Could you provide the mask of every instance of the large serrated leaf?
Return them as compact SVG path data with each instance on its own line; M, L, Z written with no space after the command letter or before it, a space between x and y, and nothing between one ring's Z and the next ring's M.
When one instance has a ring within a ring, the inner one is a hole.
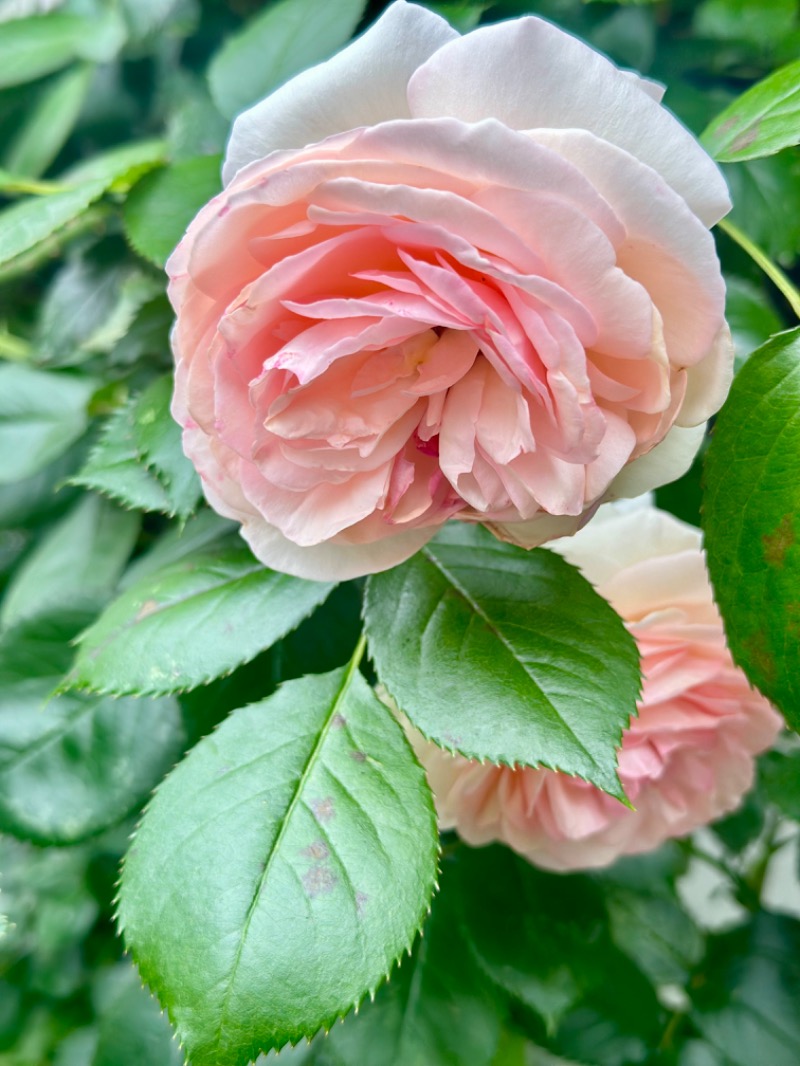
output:
M210 90L216 106L229 119L276 88L293 75L327 58L345 44L357 26L365 5L364 0L329 0L322 6L315 0L279 0L251 19L240 32L230 37L212 60L208 74Z
M118 822L143 802L181 754L184 736L179 707L171 697L154 700L100 698L71 694L49 699L57 677L4 685L0 694L0 830L40 844L73 844Z
M0 627L6 627L54 608L81 607L90 612L100 609L112 592L136 540L140 523L138 514L123 511L99 497L84 496L68 514L48 532L14 575L4 597L0 611Z
M0 469L0 484L6 484L27 478L37 473L63 453L82 435L88 424L87 406L96 383L92 379L35 370L24 365L0 365L0 453L4 457Z
M155 694L187 690L231 671L290 632L327 597L334 584L308 581L265 569L244 547L229 547L195 553L135 583L107 608L98 621L80 636L76 661L69 679L74 686L121 694Z
M634 642L617 615L578 572L552 553L540 550L528 552L500 542L479 527L452 523L408 563L369 579L365 603L367 633L378 676L416 727L426 736L451 751L497 763L546 766L580 776L617 797L624 796L616 772L616 748L632 714L639 689L638 653Z
M731 103L704 131L702 139L707 150L721 162L734 162L770 155L800 142L800 61L795 61L775 71Z
M183 160L147 176L137 187L126 202L123 215L126 234L132 246L138 253L158 266L163 267L169 255L181 238L191 220L204 204L221 190L221 156L212 154Z
M437 843L432 798L403 732L351 664L337 671L286 683L271 698L237 711L192 751L157 791L125 860L120 895L120 925L140 971L167 1009L194 1066L243 1066L263 1050L280 1047L329 1026L376 986L414 938L428 908L435 881Z
M754 353L736 377L728 399L717 420L706 460L703 522L709 571L733 656L754 684L782 710L791 726L800 730L800 329L778 335Z

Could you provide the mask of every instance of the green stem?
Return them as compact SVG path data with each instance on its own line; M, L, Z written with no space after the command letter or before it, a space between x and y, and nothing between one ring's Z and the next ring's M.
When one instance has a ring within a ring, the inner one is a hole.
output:
M347 683L348 683L353 674L358 670L366 649L367 641L366 634L362 632L359 639L348 666Z
M782 270L742 231L732 222L726 218L718 223L719 228L740 246L766 274L787 300L796 316L800 319L800 292Z

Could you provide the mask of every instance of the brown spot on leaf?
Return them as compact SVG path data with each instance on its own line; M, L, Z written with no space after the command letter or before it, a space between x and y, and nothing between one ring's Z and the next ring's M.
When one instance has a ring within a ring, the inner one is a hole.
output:
M350 758L357 762L362 763L366 761L366 757L365 753L359 750L352 750L350 753Z
M318 821L323 822L330 821L335 815L334 803L332 797L328 796L321 799L316 799L311 802L311 809Z
M339 729L343 728L346 724L346 720L344 716L338 713L334 715L332 720L331 725L333 729Z
M330 893L337 884L337 879L334 873L327 865L317 864L310 868L303 876L302 881L308 895L312 899L318 896Z
M752 126L744 131L735 138L731 145L731 150L735 152L741 151L750 146L757 139L760 123L760 119Z
M718 132L721 134L727 133L737 125L740 120L739 114L734 114L723 123L721 125Z
M327 859L330 853L327 844L321 840L313 842L302 850L304 855L316 861L323 861Z
M787 553L795 542L795 536L792 515L786 514L772 533L763 535L762 540L765 561L772 567L781 568L784 564Z
M137 623L158 609L160 605L158 601L154 599L149 599L143 602L136 616L135 620Z
M359 917L363 914L365 906L369 899L368 895L359 891L356 893L355 900L357 913Z
M774 683L776 672L775 662L764 632L759 630L755 632L749 637L742 641L742 647L747 657L760 675L769 684Z

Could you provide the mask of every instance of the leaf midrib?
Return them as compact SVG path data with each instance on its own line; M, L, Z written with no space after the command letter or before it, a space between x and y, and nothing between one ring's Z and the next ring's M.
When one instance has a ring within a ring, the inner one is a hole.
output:
M426 547L421 550L429 562L434 566L502 644L529 680L559 723L589 760L593 767L598 765L594 757L575 733L532 673L518 655L514 647L501 630L490 618L477 602L438 558Z
M221 1045L229 1003L251 922L271 871L274 859L279 852L296 807L300 803L302 794L319 757L334 717L347 694L355 674L358 670L358 656L354 656L344 673L340 687L331 702L328 713L324 719L316 742L313 746L291 797L279 830L270 848L246 915L234 958L229 973L228 982L224 992L219 1015L219 1022L215 1032L215 1042L217 1046Z

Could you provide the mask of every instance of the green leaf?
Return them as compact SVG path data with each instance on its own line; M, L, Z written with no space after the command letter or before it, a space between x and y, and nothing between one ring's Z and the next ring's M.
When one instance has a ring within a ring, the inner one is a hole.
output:
M41 303L38 320L33 340L36 362L52 365L74 365L84 361L97 351L107 352L121 337L142 305L157 294L162 287L156 281L127 264L122 263L111 265L76 257L67 262L56 274Z
M772 259L785 266L794 262L800 248L800 153L786 152L774 156L725 165L722 169L730 190L734 206L727 221L733 222Z
M279 0L252 18L238 33L229 38L212 60L208 72L209 85L214 102L225 117L232 118L239 112L258 101L297 73L328 58L348 41L357 26L365 7L365 0L329 0L322 6L315 0Z
M500 542L482 528L453 522L424 549L401 567L369 578L364 608L371 653L380 679L419 731L442 747L473 758L511 765L541 765L578 775L617 797L624 796L616 772L616 748L634 710L639 687L638 654L633 640L614 611L573 567L556 555L542 550L528 552Z
M422 938L418 939L413 954L378 992L373 1004L365 1004L357 1016L347 1017L342 1025L335 1026L310 1060L313 1066L422 1066L491 1066L500 1039L501 1007L477 965L464 938L446 875L443 890L436 898Z
M263 1050L280 1047L328 1027L378 985L398 957L409 948L424 918L435 882L437 842L432 798L401 728L359 675L353 661L349 667L285 684L271 698L234 712L212 735L200 742L158 789L125 860L120 896L120 927L144 978L159 996L195 1066L243 1066Z
M133 442L137 453L146 467L154 472L166 489L169 502L169 513L185 519L192 513L202 494L199 477L188 458L184 455L181 442L181 429L171 416L170 409L173 387L173 375L164 375L151 383L136 400L132 409Z
M123 216L126 234L132 246L139 254L159 267L163 267L169 255L181 239L189 223L202 206L221 190L221 158L218 154L187 159L148 175L139 184L126 201Z
M84 432L88 426L87 405L96 384L91 379L31 369L25 366L8 364L0 367L0 453L4 457L0 472L0 484L8 484L34 475L66 451Z
M727 275L726 280L726 318L731 328L735 348L737 373L753 350L761 345L774 334L782 330L783 324L779 316L771 306L762 287L735 275Z
M796 0L771 0L765 5L762 0L704 0L696 8L694 15L694 31L699 36L707 36L723 40L738 40L763 49L774 49L795 29L797 17Z
M800 922L759 911L753 922L744 927L713 939L709 956L702 968L703 981L694 982L692 1020L708 1042L724 1056L725 1066L751 1066L755 1063L767 1063L771 1066L795 1066L800 1059L800 1016L797 1010L797 990L800 986Z
M17 135L12 141L3 163L9 171L35 178L45 172L56 157L72 132L86 99L94 73L94 68L89 65L78 65L63 74L45 89Z
M112 58L124 41L124 27L117 13L109 10L100 19L90 20L73 14L52 13L4 22L0 39L0 88L26 83L62 68L76 58L85 58L100 62L107 62Z
M0 211L0 265L7 264L28 253L76 220L109 189L116 188L123 190L163 159L164 145L158 141L148 141L129 145L109 151L70 171L60 179L69 187L48 195L27 198Z
M307 581L265 569L243 546L196 553L144 578L126 590L80 638L77 658L70 680L75 686L120 694L173 692L190 688L227 673L282 638L326 598L334 585Z
M133 398L112 415L105 424L99 439L83 466L71 480L71 484L84 486L109 496L125 506L170 514L172 507L166 487L155 472L146 465L136 446L134 422L137 399Z
M97 1044L89 1066L183 1066L184 1059L178 1047L167 1019L161 1012L157 1003L142 986L133 966L122 964L112 975L115 985L99 1013L99 1030Z
M778 750L768 752L759 759L759 780L768 801L774 805L787 817L800 822L800 751L795 748L786 752Z
M783 711L793 729L800 729L800 500L800 329L778 335L752 355L735 380L728 399L718 417L706 461L706 486L703 520L709 571L734 659L758 688Z
M99 497L87 495L42 539L15 574L5 595L0 612L0 626L6 628L25 618L31 618L55 608L84 608L90 613L100 609L112 593L135 542L140 524L138 514L123 511Z
M15 626L0 633L0 686L8 685L31 678L59 678L67 671L75 654L70 642L91 620L92 615L81 609L68 608L18 622Z
M774 154L780 150L800 143L800 60L781 68L752 87L728 106L708 127L701 136L704 146L715 158L723 162L734 162Z
M184 737L179 707L173 699L146 700L87 697L73 693L50 699L55 678L45 678L3 687L0 693L0 830L40 844L73 844L120 821L143 802L181 755Z
M227 539L228 543L239 543L232 539L237 530L236 524L205 507L183 524L171 525L145 554L139 555L125 571L119 586L122 591L147 576L181 560L186 556Z
M80 440L55 460L36 473L21 480L0 486L0 528L11 529L34 525L46 519L50 519L64 512L78 494L76 488L63 484L84 457L86 449L86 441Z

